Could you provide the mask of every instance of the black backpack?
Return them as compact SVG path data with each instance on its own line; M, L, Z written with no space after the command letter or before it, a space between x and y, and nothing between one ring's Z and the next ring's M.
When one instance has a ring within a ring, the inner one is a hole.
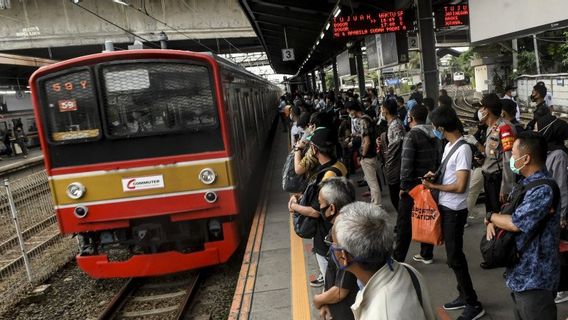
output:
M551 187L553 191L553 203L551 211L543 218L538 223L534 230L529 234L527 239L521 248L517 248L515 239L517 233L508 231L495 227L495 235L491 240L487 240L485 234L481 237L480 249L485 262L492 267L512 267L518 263L523 253L531 242L540 234L542 233L547 223L550 219L554 215L560 199L560 192L558 186L554 180L548 179L540 179L529 183L525 186L516 189L509 197L510 201L502 207L502 213L512 215L514 211L522 202L526 193L533 188L543 185L547 185Z
M284 191L292 193L299 193L303 192L306 188L308 183L305 175L300 175L296 174L294 166L294 159L295 155L293 150L287 157L284 163L282 171L282 187Z
M314 218L302 215L294 211L293 218L294 230L296 234L302 238L309 239L314 237L316 232L318 220L320 218ZM342 176L342 172L337 168L333 166L330 166L319 171L316 176L315 180L307 186L300 200L299 204L303 206L310 206L317 197L319 190L319 184L327 171L333 171L338 177Z

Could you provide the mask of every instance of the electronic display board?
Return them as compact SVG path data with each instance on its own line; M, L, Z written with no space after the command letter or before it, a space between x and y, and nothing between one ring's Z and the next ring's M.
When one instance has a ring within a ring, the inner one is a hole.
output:
M409 16L409 12L399 10L397 11L380 12L370 13L362 13L350 15L339 15L333 19L333 38L341 38L363 36L394 32L405 32L413 29L413 19Z
M456 26L460 26L469 25L469 5L446 5L440 7L435 10L435 23L437 29L447 28Z

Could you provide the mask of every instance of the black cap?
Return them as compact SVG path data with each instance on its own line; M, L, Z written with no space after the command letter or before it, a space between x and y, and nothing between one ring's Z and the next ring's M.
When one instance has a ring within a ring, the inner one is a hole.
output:
M308 140L318 148L322 149L326 149L330 148L336 144L337 138L330 129L323 127L315 128L314 132Z
M515 86L510 85L506 86L504 91L506 92L508 91L517 89L517 87Z

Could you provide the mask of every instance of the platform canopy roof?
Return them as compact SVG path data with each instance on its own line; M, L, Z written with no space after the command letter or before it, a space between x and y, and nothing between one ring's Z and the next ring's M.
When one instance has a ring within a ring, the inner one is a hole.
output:
M311 70L330 62L333 57L346 49L346 45L349 39L333 39L332 27L325 29L339 7L343 12L364 12L389 11L409 8L413 4L412 0L364 0L358 1L340 0L240 0L238 1L257 34L274 70L278 73L287 74L296 74L299 70L307 56L311 56L301 70ZM445 33L444 38L453 41L467 41L467 32L462 32L454 35ZM282 61L282 50L286 48L294 48L295 61ZM432 0L432 6L447 4L457 4L464 1L458 0ZM310 55L311 51L319 39L318 44ZM323 31L324 37L320 38Z

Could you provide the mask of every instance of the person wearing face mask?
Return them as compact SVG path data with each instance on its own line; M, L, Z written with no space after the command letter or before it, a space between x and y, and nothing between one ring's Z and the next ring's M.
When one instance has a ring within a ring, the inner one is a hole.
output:
M512 101L515 103L516 113L515 118L517 122L520 122L520 117L521 113L518 105L514 98L516 95L516 91L517 87L510 85L509 85L505 87L505 91L503 96L502 99L507 99Z
M565 145L565 142L568 138L568 123L552 115L541 117L536 123L535 130L543 135L547 143L547 147L548 151L546 159L546 167L551 176L558 185L560 193L560 227L564 233L568 233L568 218L567 220L568 211L568 150ZM559 303L568 301L568 283L563 283L559 289L554 302Z
M536 122L540 118L547 115L551 114L551 110L547 105L545 99L547 93L547 89L543 82L538 82L533 88L531 96L531 101L536 104L535 109L533 113L533 118L526 126L526 130L533 131Z
M311 151L318 162L318 166L315 171L317 173L309 183L319 183L333 177L347 175L347 170L344 164L337 160L335 153L337 141L337 134L328 128L320 127L315 129L314 133L308 139ZM317 197L306 200L310 205L300 205L298 202L298 197L293 196L290 200L288 206L289 211L317 219L318 224L316 230L316 234L313 239L313 245L321 275L309 283L315 287L323 285L323 276L327 267L327 263L326 256L328 249L323 240L327 234L326 228L322 225L324 222L319 212L320 206Z
M430 299L426 284L419 272L411 266L393 260L391 256L393 245L392 225L387 212L381 208L364 202L355 202L342 208L334 223L331 234L330 258L338 269L350 272L366 286L358 292L355 302L351 307L355 320L431 320L436 319Z
M384 162L383 160L386 179L389 189L390 198L395 210L398 209L400 184L401 156L403 139L406 132L402 122L397 115L397 103L392 100L385 100L381 107L381 112L388 123L388 130L381 134L381 138L376 142L382 144L380 149L383 155Z
M350 273L343 270L338 270L337 266L332 262L328 262L325 277L325 286L323 292L314 296L313 301L314 306L320 311L320 319L344 319L346 320L353 319L353 314L349 308L355 300L356 295L359 289L356 278ZM355 188L352 182L344 177L334 177L321 182L319 195L320 213L323 221L322 226L322 231L327 231L324 240L325 244L329 247L331 237L330 232L334 222L340 211L343 207L355 201Z
M379 173L379 164L377 159L376 144L377 133L374 123L370 117L364 113L361 108L356 102L351 101L344 104L352 119L356 118L359 128L355 133L361 141L361 145L359 154L361 166L364 174L364 178L370 189L371 202L377 205L380 205L382 200L378 177Z
M426 125L425 121L428 115L428 110L423 105L418 105L408 112L408 118L411 129L405 136L402 144L399 199L397 214L395 246L393 257L400 262L404 262L406 258L411 241L412 228L411 227L411 213L414 205L414 201L408 192L420 183L420 178L430 171L435 171L440 162L440 158L441 141L435 137L431 125ZM433 264L433 256L432 247L424 244L421 247L421 253L412 257L426 264Z
M447 263L454 273L456 278L458 290L458 297L452 301L443 305L444 309L448 310L465 309L458 320L473 320L481 318L485 313L474 289L468 268L468 264L463 249L463 241L464 227L468 216L467 201L469 189L469 178L472 165L472 150L464 138L458 126L459 118L453 108L444 106L436 109L431 113L431 119L434 127L433 132L439 140L446 139L448 142L444 148L441 166L436 173L429 172L424 176L423 183L425 187L440 192L437 202L442 221L442 231L444 238L447 259Z
M482 171L484 179L485 200L486 212L499 212L502 204L504 204L508 194L511 192L515 177L509 166L509 161L513 144L515 140L516 133L514 127L506 120L500 117L502 110L502 105L501 100L496 94L493 93L484 95L481 101L481 107L478 111L478 119L487 125L486 139L485 144L485 159L482 166ZM491 266L482 261L481 268L490 268Z
M521 199L511 208L512 214L488 213L485 220L487 227L487 239L492 239L495 235L495 227L514 233L517 250L522 250L517 263L507 268L506 273L506 284L512 292L515 318L523 320L557 320L557 309L554 301L555 293L558 287L560 275L559 246L559 214L557 213L559 196L558 187L556 183L550 176L546 169L545 163L547 156L547 144L543 136L535 132L528 131L520 134L514 143L512 151L512 155L509 165L514 172L521 174L524 178L520 181L520 186L525 192Z

